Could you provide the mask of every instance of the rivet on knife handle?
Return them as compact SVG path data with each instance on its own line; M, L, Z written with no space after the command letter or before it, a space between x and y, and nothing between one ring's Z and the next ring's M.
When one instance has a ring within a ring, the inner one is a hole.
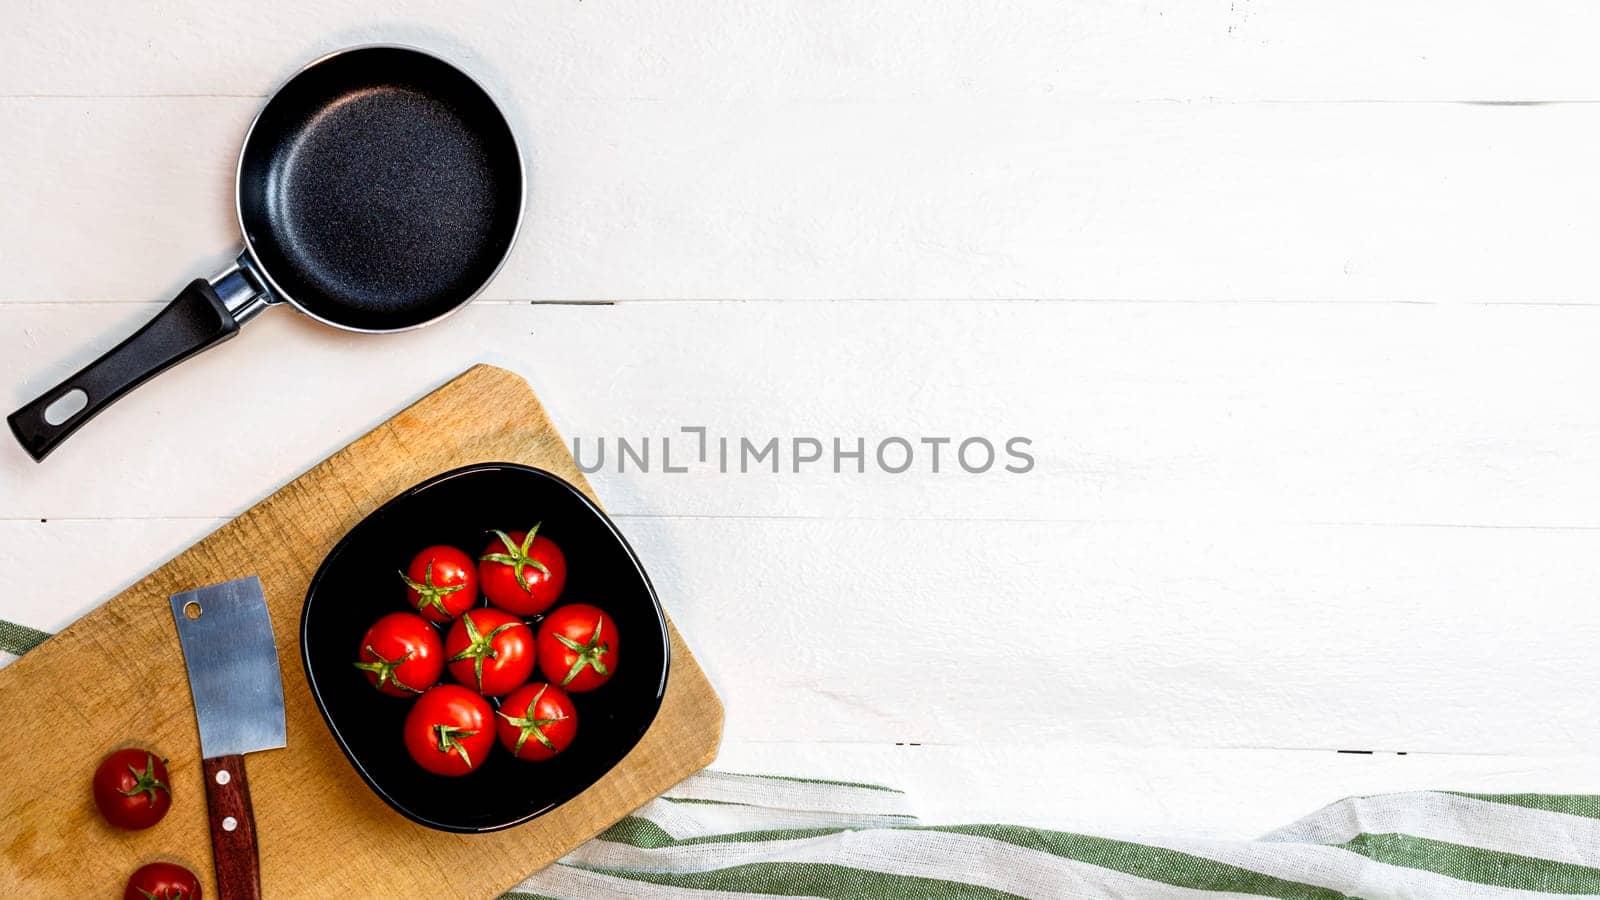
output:
M215 870L221 900L258 900L262 897L254 820L242 755L203 759L203 765Z

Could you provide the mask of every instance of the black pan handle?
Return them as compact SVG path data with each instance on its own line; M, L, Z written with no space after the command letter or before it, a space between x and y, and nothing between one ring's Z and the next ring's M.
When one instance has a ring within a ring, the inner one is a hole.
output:
M184 288L150 323L95 361L6 418L19 443L38 462L76 430L124 394L178 362L233 336L239 330L239 323L207 279L196 279ZM46 409L77 391L86 395L86 404L56 423L46 420Z

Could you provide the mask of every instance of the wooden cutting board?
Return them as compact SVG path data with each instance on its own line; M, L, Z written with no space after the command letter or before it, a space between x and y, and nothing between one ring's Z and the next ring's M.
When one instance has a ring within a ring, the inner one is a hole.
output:
M299 614L309 581L325 555L350 527L393 495L434 474L477 461L514 461L548 469L595 496L526 382L506 370L478 365L427 396L295 480L0 672L0 853L0 897L116 897L133 869L159 856L177 859L202 876L206 897L216 899L195 719L167 597L176 592L254 573L262 580L279 649L287 711L288 747L247 757L260 845L263 888L267 897L492 897L704 766L715 757L723 720L721 703L676 630L670 627L672 663L664 705L640 744L607 776L577 798L527 825L488 835L455 835L422 828L394 812L368 789L336 746L313 703L300 660ZM105 752L137 741L168 755L176 802L165 820L144 832L118 832L101 820L89 792L92 772Z

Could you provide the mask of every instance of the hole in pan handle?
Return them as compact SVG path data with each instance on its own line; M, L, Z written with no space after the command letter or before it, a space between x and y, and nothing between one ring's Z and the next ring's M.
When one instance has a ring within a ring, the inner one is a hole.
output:
M127 392L175 364L236 334L243 320L266 307L268 297L243 266L238 263L212 280L196 279L186 286L151 322L93 362L6 418L20 445L39 462L72 433ZM87 398L77 411L70 411L76 403L57 406L58 402L75 393Z

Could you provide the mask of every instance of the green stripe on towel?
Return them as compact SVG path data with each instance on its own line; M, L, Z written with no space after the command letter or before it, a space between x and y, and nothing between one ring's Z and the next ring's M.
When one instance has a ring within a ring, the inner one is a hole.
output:
M1559 894L1590 894L1600 892L1600 869L1563 862L1483 849L1404 834L1362 834L1338 847L1386 864L1433 872L1460 880L1499 887Z
M1588 795L1512 794L1489 794L1458 792L1451 792L1459 796L1530 809L1600 819L1600 796Z
M0 620L0 651L21 656L51 637L50 633L19 624Z
M583 867L588 870L638 882L693 889L788 896L835 898L923 898L927 900L1018 900L1018 895L962 882L878 872L846 866L822 863L771 862L747 864L723 869L689 872L654 872Z
M1221 891L1292 900L1345 900L1346 895L1326 888L1287 880L1182 852L1116 839L1010 825L968 825L964 826L925 826L921 829L979 836L1095 865L1169 885L1209 891Z

